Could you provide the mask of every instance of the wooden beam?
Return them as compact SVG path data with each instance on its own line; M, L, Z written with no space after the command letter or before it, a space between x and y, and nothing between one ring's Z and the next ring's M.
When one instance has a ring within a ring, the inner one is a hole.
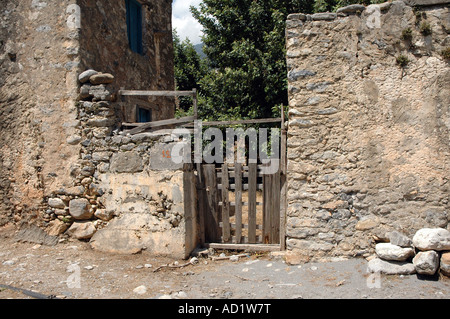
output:
M119 96L140 96L169 97L190 96L196 97L197 93L196 91L149 91L127 90L120 90L118 93Z
M172 119L153 122L145 123L124 123L121 125L126 126L135 126L137 127L126 132L127 133L132 135L140 133L148 129L165 126L174 125L184 124L185 123L192 122L196 119L192 115L191 117L187 117L176 119Z
M278 245L267 245L255 244L257 245L249 244L230 244L210 243L206 243L208 244L204 244L205 248L221 249L228 250L243 250L255 252L261 252L280 251L280 246Z

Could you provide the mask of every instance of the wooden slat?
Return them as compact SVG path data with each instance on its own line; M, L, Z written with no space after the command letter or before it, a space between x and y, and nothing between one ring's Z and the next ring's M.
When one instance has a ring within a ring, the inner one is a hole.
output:
M197 189L198 208L199 228L199 233L200 243L202 244L206 242L205 225L206 216L208 209L208 203L205 184L204 181L204 177L201 173L201 164L196 164L197 168L197 172L199 172L196 177Z
M219 207L218 205L220 196L217 187L217 181L215 171L215 164L209 164L207 165L202 165L202 170L204 179L205 189L207 197L207 210L205 216L205 223L206 231L205 235L207 240L212 241L219 241L221 236L219 224L220 220Z
M126 126L134 126L135 128L125 132L132 135L140 133L148 129L165 126L173 125L177 125L194 121L195 119L193 116L191 117L187 117L176 119L171 119L153 122L145 123L124 123L121 125Z
M270 238L271 218L270 218L272 211L272 191L273 175L265 175L263 178L264 184L263 189L264 187L263 194L263 244L270 244Z
M249 228L248 233L249 243L252 244L256 243L256 201L257 179L257 163L253 164L249 164L249 179L248 177L249 191L248 197L249 205L248 215L249 221L248 219Z
M269 244L280 244L280 234L279 230L280 226L280 196L281 192L280 181L280 169L274 174L272 176L272 185L271 189L272 195L271 205L270 224L270 233Z
M227 164L222 164L222 187L223 185L222 192L222 224L223 222L222 232L223 242L227 243L231 240L230 223L230 219L229 221L230 216L229 193L228 168Z
M129 90L120 90L118 93L119 96L142 96L169 97L190 96L195 96L198 94L194 91L149 91Z
M236 239L235 243L239 244L241 243L242 233L242 177L242 164L238 163L236 163L235 168L235 205L236 227L236 231L235 235Z

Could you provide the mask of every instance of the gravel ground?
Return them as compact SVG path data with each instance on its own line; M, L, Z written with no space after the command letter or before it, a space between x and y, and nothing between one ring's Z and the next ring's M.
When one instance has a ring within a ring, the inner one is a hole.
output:
M14 241L14 229L0 229L0 299L12 298L17 299L33 298L18 291L5 287L5 285L37 292L44 295L67 299L156 299L160 298L187 299L369 299L373 298L392 299L422 298L427 299L448 299L450 295L450 279L442 276L437 278L419 278L415 275L411 276L381 276L366 274L367 260L357 259L327 263L310 263L299 266L289 266L279 257L274 257L269 254L249 255L236 261L213 261L208 258L199 258L198 264L185 266L187 261L153 257L145 253L129 256L104 254L92 250L88 243L70 240L52 247L31 243L21 243ZM180 268L159 267L168 264L176 265ZM230 255L234 252L224 252Z

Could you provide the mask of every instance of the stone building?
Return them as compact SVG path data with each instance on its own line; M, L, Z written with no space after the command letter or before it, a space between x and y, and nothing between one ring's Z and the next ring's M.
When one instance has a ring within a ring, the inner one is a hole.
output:
M86 149L109 135L122 122L137 122L140 116L147 120L162 120L174 117L174 102L167 99L128 99L118 102L116 94L120 88L135 90L174 90L173 56L171 16L171 0L144 1L136 0L106 1L102 0L3 0L0 4L0 204L0 227L8 222L36 222L46 228L57 220L64 220L71 199L89 199L95 213L95 195L88 190L96 187L96 177L89 161L93 156ZM104 79L94 84L79 82L79 75L87 69L94 69L102 73L111 74L114 78ZM99 120L98 115L103 112L104 118Z
M450 209L449 195L450 191L450 71L449 62L450 40L450 17L448 0L417 1L395 1L366 7L355 5L340 9L337 13L299 14L290 15L287 24L287 55L289 71L289 83L288 180L287 247L296 261L316 259L322 257L367 256L372 251L375 243L387 240L388 232L397 231L409 236L424 227L449 229Z

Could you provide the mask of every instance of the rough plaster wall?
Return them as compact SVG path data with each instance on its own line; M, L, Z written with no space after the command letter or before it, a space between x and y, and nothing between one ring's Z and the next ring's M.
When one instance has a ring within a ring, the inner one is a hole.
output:
M73 17L66 9L76 1L72 0L51 2L35 0L7 0L0 2L0 143L2 164L0 171L2 185L1 192L2 207L0 213L0 225L12 219L19 221L24 217L28 218L36 216L43 198L52 190L72 182L66 173L72 160L78 156L78 147L71 146L66 143L66 138L75 131L77 113L75 105L76 89L78 34L78 29L68 22Z
M141 55L131 51L128 44L125 0L112 1L98 0L78 0L81 11L81 35L80 39L81 55L81 63L84 69L92 68L102 72L113 73L115 77L114 86L116 90L123 88L130 90L174 90L174 77L172 31L171 18L171 0L162 0L147 2L143 6L143 42L144 54ZM153 120L160 120L174 117L174 100L169 98L135 99L126 98L127 106L124 110L124 121L131 122L135 121L134 113L136 104L153 110Z
M440 53L450 45L450 19L448 6L420 7L417 12L399 0L391 3L348 14L292 15L288 20L287 37L290 109L288 144L288 191L287 248L302 260L307 260L324 257L366 255L372 252L374 240L384 240L388 231L397 230L411 236L417 229L425 227L448 227L450 212L449 194L450 148L450 72L449 63ZM419 31L423 21L430 23L433 33L426 36ZM395 60L401 55L406 55L410 61L404 69ZM408 28L412 29L412 39L402 39L402 31Z

